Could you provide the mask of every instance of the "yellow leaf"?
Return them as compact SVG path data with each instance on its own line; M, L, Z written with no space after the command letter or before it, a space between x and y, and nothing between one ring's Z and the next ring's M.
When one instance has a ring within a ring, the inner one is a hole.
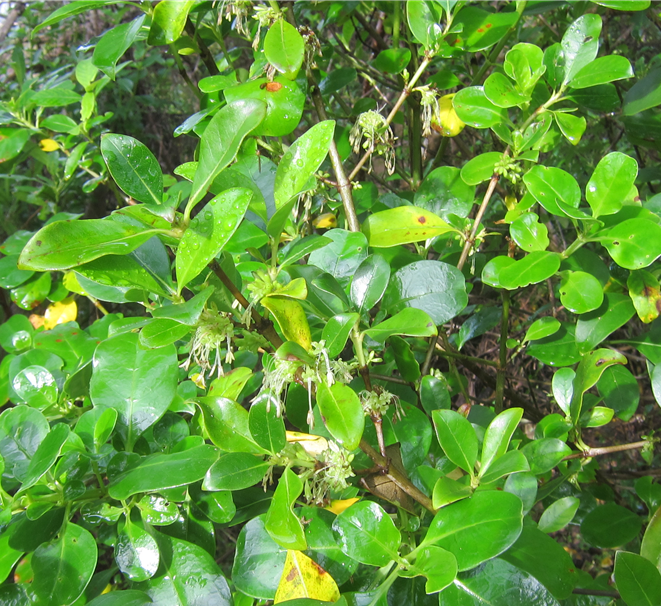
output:
M310 455L314 457L319 455L328 448L328 441L323 437L299 432L287 431L286 434L287 442L300 444L305 451Z
M349 498L351 499L336 500L332 500L329 506L325 507L325 509L337 515L341 513L352 505L360 500L359 498Z
M71 271L70 272L66 272L63 278L63 284L66 289L72 292L83 295L87 294L84 290L80 285L77 279L75 272Z
M28 319L35 329L37 329L43 326L45 321L45 317L37 314L31 314Z
M284 568L274 599L275 604L295 599L304 598L335 602L340 598L340 592L333 578L315 562L300 551L288 550Z
M436 116L432 117L432 128L438 132L443 136L449 137L453 137L459 134L465 128L465 123L459 118L454 109L453 102L454 93L444 96L439 99L439 110Z
M55 140L51 139L42 139L39 144L42 150L46 152L51 152L55 151L59 149L59 145Z
M53 329L56 325L76 320L77 314L77 306L75 301L71 298L67 298L60 302L56 302L50 305L46 310L44 316L44 328L47 330Z
M324 213L315 219L313 222L314 227L320 229L328 229L332 228L337 227L337 220L336 216L332 213Z
M281 329L283 334L286 339L297 343L307 350L311 347L311 334L306 314L302 306L295 300L284 297L279 297L275 295L269 295L262 298L260 303L272 313Z

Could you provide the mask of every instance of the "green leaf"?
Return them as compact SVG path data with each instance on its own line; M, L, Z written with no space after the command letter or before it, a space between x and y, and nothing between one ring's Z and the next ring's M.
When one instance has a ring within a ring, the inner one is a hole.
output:
M101 414L95 423L93 437L95 449L98 452L101 446L107 442L115 427L118 415L117 411L112 408L106 408Z
M195 3L194 0L163 0L156 5L153 11L152 20L148 40L149 45L162 45L174 43L182 34L189 12Z
M113 134L106 134L102 136L100 148L105 161L114 180L125 193L137 200L149 205L161 205L163 198L163 176L157 160L151 151L138 140L128 136Z
M437 2L427 1L408 1L406 5L408 25L415 39L424 46L426 50L430 50L442 40L443 32L440 23L442 16L441 8Z
M576 325L576 342L581 353L588 352L598 345L613 332L628 322L635 314L635 309L629 296L622 294L610 292L604 295L604 301L598 309L580 316Z
M447 218L450 213L462 217L467 217L473 206L475 195L475 187L467 183L463 178L463 171L456 167L448 166L443 166L434 170L427 175L418 189L415 193L414 202L415 206L425 209L443 218Z
M249 412L238 403L225 397L215 397L210 396L197 399L203 414L205 428L212 442L220 449L227 452L243 452L257 454L267 454L264 450L254 442L249 430Z
M502 316L502 308L498 307L485 307L468 318L461 326L457 338L457 347L460 351L464 345L471 339L485 333L498 325Z
M470 423L466 418L454 411L441 409L432 411L432 418L437 437L441 447L450 461L468 473L473 477L478 450L478 440L475 431Z
M11 300L20 308L26 310L31 310L37 307L44 302L51 290L52 280L49 273L43 273L35 276L19 286L11 290L10 295Z
M103 594L88 602L88 606L142 606L153 602L151 598L144 592L132 589L127 590L118 590Z
M341 383L334 383L330 388L324 383L320 383L317 390L317 403L327 428L333 437L349 451L353 450L358 447L364 430L364 415L361 403L355 391L350 387Z
M491 127L506 121L506 111L492 103L486 95L483 86L473 86L461 89L453 98L453 106L458 116L462 121L471 126L482 129Z
M356 313L346 313L344 314L338 314L330 318L324 327L322 334L322 339L324 341L330 358L335 358L341 353L346 344L352 329L356 324L360 316Z
M390 266L387 261L380 256L376 255L369 255L358 267L351 283L350 294L351 299L359 312L372 309L380 300L384 293L390 278Z
M434 487L432 494L432 505L436 510L447 505L471 496L473 490L470 485L462 483L444 476L438 479Z
M14 158L19 154L30 139L31 131L27 129L12 129L9 133L5 132L4 138L0 142L0 164L8 161Z
M338 516L333 523L333 530L343 552L348 556L359 562L374 566L385 566L389 561L398 559L398 552L402 536L390 517L379 504L369 501L360 501L347 509Z
M249 429L252 436L256 443L274 455L280 452L286 446L286 434L285 425L282 417L278 416L276 408L270 406L268 400L262 399L254 402L251 407L249 413Z
M499 72L494 72L488 77L484 83L484 94L495 106L503 108L508 108L525 104L530 101L530 96L522 93L517 89L512 81L505 75Z
M216 176L231 163L235 157L244 138L260 124L264 118L266 111L266 106L263 102L251 99L236 101L225 106L213 117L207 126L201 138L198 165L194 176L187 209L191 209L204 197Z
M596 58L599 46L599 39L602 25L601 16L594 14L585 14L574 21L566 31L561 42L564 77L562 83L570 83L579 72Z
M159 231L149 230L110 220L93 219L82 221L59 221L46 225L32 237L23 250L19 259L19 268L40 271L51 271L69 269L83 264L105 255L114 254L125 255L135 250Z
M111 4L118 4L113 0L80 0L74 3L62 6L49 15L46 19L34 28L31 35L34 36L41 29L55 24L70 17ZM123 4L129 3L127 2L120 2Z
M506 452L513 433L516 429L523 415L523 409L519 408L512 408L498 414L490 423L486 430L484 437L480 462L480 476L482 476L492 463Z
M417 381L421 375L421 371L420 366L414 355L410 345L407 341L398 336L391 336L390 343L394 356L397 368L402 378L410 383Z
M594 238L606 247L614 261L622 267L633 270L648 267L661 255L661 226L647 219L641 218L634 218L625 220L611 228L599 232Z
M307 317L303 308L300 303L288 297L270 296L266 296L260 300L262 305L272 313L286 339L295 342L305 349L309 349L311 345L311 335Z
M57 539L49 543L44 543L37 548L32 557L31 564L34 575L34 579L31 585L34 593L43 604L72 604L79 598L90 581L95 569L98 555L96 542L92 534L85 529L68 521Z
M570 83L570 86L575 89L581 89L618 80L630 78L634 75L631 65L628 59L620 55L609 55L598 58L586 65L579 71L575 74Z
M481 478L481 484L489 484L496 481L505 476L521 472L530 472L530 467L524 454L518 450L512 450L507 452L492 463Z
M119 25L108 31L100 38L95 47L92 58L92 63L107 75L111 80L115 80L116 72L116 64L122 56L133 44L144 23L145 15L141 16L130 22Z
M549 244L548 230L545 224L539 222L539 218L537 214L532 212L528 212L521 215L510 224L510 234L512 238L519 246L519 247L527 252L540 251L545 251Z
M363 332L368 336L378 342L383 343L393 335L399 335L423 337L428 336L434 336L438 334L436 325L427 313L419 309L411 308L405 308L390 318Z
M616 214L621 208L635 182L638 172L638 165L635 159L619 152L611 152L602 158L595 169L586 187L586 198L595 218L604 215Z
M657 67L649 71L647 75L633 85L625 95L624 102L623 112L625 116L631 116L638 113L657 106L661 103L661 68Z
M502 159L503 155L501 152L488 152L477 155L467 162L461 170L461 177L466 184L473 186L488 180L492 177L494 173L495 165Z
M244 188L234 188L225 191L214 198L205 206L191 222L181 239L177 252L176 261L177 286L179 294L188 283L202 272L206 267L222 250L237 229L244 216L253 197L252 191Z
M406 265L392 275L381 305L391 314L395 314L408 307L419 309L427 313L437 326L445 323L460 313L466 306L468 302L464 276L456 267L439 261L423 260Z
M556 438L541 438L533 441L525 445L522 450L528 461L531 473L538 475L546 473L558 465L563 458L571 453L571 449L567 444Z
M278 265L282 268L291 265L320 248L322 248L333 241L329 238L313 234L294 242L292 248L286 247L286 252Z
M301 67L303 62L305 47L304 40L295 27L289 24L286 20L281 18L270 27L264 39L264 53L267 61L272 65L280 72L289 76L292 80Z
M486 49L501 40L516 23L519 17L517 11L493 13L474 6L467 6L458 13L453 21L453 31L459 32L453 44L470 52L474 52ZM452 40L452 34L449 39Z
M317 170L326 157L333 139L333 135L335 128L335 122L331 120L326 120L315 125L298 138L290 147L279 164L277 169L274 188L275 205L278 210L299 194L305 191L307 183ZM269 234L273 235L269 229Z
M604 298L603 288L600 282L591 274L580 271L561 271L560 295L560 299L565 308L574 313L581 314L592 311L600 307Z
M436 215L426 210L412 206L402 206L378 212L370 215L361 227L367 237L369 245L376 248L385 248L415 242L423 241L454 230L451 226Z
M160 557L156 540L144 528L127 518L125 526L118 535L115 544L114 555L117 565L121 572L134 582L144 581L154 576L158 569Z
M643 11L650 7L651 1L649 0L591 0L596 4L619 11Z
M661 602L661 575L656 567L646 559L636 554L624 551L618 551L616 555L614 573L618 591L628 606L653 606Z
M42 413L25 405L5 409L0 416L0 454L3 458L5 467L4 473L5 477L14 478L21 481L25 476L31 460L40 445L49 433L50 429L48 422Z
M359 267L367 256L368 242L364 234L359 232L352 232L341 229L333 229L326 232L325 236L333 241L324 247L312 252L309 258L309 263L329 273L345 288L349 285Z
M171 305L165 305L156 309L152 313L155 318L164 319L170 319L178 323L193 327L198 321L207 301L214 291L214 286L209 286L184 303Z
M504 288L512 290L541 282L547 279L557 272L562 258L556 253L545 251L531 252L520 260L516 261L508 257L497 257L491 260L484 268L482 274L482 280L491 286Z
M0 326L0 344L7 353L16 353L32 346L32 335L34 332L34 328L27 317L16 313Z
M104 408L115 408L119 414L117 429L127 449L131 450L138 437L164 414L176 394L178 367L175 347L172 345L152 350L143 350L139 345L139 336L134 333L124 333L104 341L97 347L94 358L94 370L90 384L90 395L94 406Z
M640 393L637 381L630 371L620 365L614 365L606 370L603 374L597 385L599 393L603 398L603 403L614 410L617 416L624 421L628 421L636 412L640 399Z
M154 578L134 586L147 593L155 605L171 603L174 595L176 601L182 605L209 604L216 606L232 606L233 602L228 584L220 568L209 553L201 547L189 541L154 532L154 537L158 545L160 556L159 568Z
M550 213L562 217L567 215L558 205L558 201L573 208L578 208L581 197L580 188L575 178L567 172L558 168L536 165L522 177L528 190L542 207Z
M561 326L559 321L555 318L549 316L534 321L528 329L524 338L525 342L533 340L539 340L552 335L559 330Z
M558 112L554 112L554 117L559 128L565 138L573 145L577 145L580 141L586 129L587 123L584 117L575 116L569 113L557 111Z
M174 343L182 339L192 331L191 327L170 319L155 319L145 326L140 333L140 344L147 348L152 349L163 347Z
M525 526L517 540L502 556L504 560L529 573L542 583L556 598L564 600L570 597L579 579L576 569L571 557L559 543L533 526Z
M235 452L222 455L209 469L204 480L203 489L210 491L231 491L245 489L260 482L270 467L269 463L261 458L248 453Z
M575 515L580 503L579 498L569 496L560 499L551 504L543 513L538 523L539 530L546 533L551 533L562 529L571 522Z
M406 48L390 48L381 51L374 60L374 67L381 72L393 74L399 74L407 67L411 59L411 51Z
M69 436L70 432L68 425L61 423L54 426L52 430L47 434L36 450L25 473L19 494L36 484L41 477L49 471L59 457L63 447Z
M112 498L123 500L134 494L145 492L152 492L189 484L201 480L218 457L218 452L212 445L204 444L184 451L171 454L155 454L142 458L138 464L124 471L114 478L109 487L109 493Z
M302 524L298 517L293 513L292 508L296 500L303 491L304 484L297 475L287 467L279 481L265 519L265 529L274 541L282 547L289 549L302 551L308 548Z
M581 533L585 541L594 546L605 548L613 548L623 546L638 536L642 526L642 519L630 510L611 502L596 507L586 515L581 524Z
M659 539L661 536L661 507L656 509L645 531L641 545L640 554L655 565L658 569L661 565L661 542ZM652 489L656 487L657 491L660 485L651 483L651 477L647 476L649 479L647 495L641 494L640 485L645 479L639 479L636 484L636 493L643 498L651 511L656 502L654 498Z
M536 83L546 70L546 68L543 63L543 52L537 45L526 43L517 43L506 54L503 66L505 73L513 79L521 91L528 92L532 90Z
M141 512L142 519L147 523L157 526L164 525L168 525L174 523L180 516L179 510L176 503L166 500L163 496L153 494L142 497L137 505Z
M408 578L423 575L428 578L425 586L425 590L427 594L439 592L452 583L456 577L457 571L457 566L456 559L453 554L436 546L425 546L417 555L415 563L405 571L400 572L400 576Z
M491 491L476 492L470 499L463 500L443 508L435 515L423 543L428 544L436 544L454 554L460 571L469 570L481 563L502 553L516 541L522 531L522 503L520 498L507 492Z

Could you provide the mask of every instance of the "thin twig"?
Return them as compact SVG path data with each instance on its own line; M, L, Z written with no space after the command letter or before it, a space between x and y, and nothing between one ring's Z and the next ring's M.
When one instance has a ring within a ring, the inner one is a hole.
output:
M495 413L498 414L503 411L503 400L507 361L507 343L508 335L509 313L510 305L509 292L505 289L501 291L503 307L501 322L499 362L499 367L497 373L496 388L494 408Z
M604 447L589 448L581 452L570 454L562 459L566 460L584 458L591 458L597 456L618 452L641 449L647 445L648 441L639 441L637 442Z

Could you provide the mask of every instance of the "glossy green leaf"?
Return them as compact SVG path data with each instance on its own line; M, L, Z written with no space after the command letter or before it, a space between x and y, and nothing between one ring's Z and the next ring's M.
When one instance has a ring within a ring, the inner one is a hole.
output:
M571 557L560 544L533 526L525 526L517 540L502 556L504 560L531 574L539 581L558 599L565 599L569 598L578 580L576 569Z
M356 392L350 387L342 383L334 383L330 388L324 383L320 383L317 389L317 403L327 428L333 437L348 450L353 450L358 447L363 433L365 423L363 409Z
M282 547L301 551L307 549L307 544L302 524L298 517L293 513L292 508L296 500L303 491L304 484L297 475L287 467L279 481L265 519L265 529L274 541Z
M557 111L554 115L555 120L563 136L574 146L579 143L586 129L587 123L585 118L581 116L576 116L570 113Z
M281 18L272 25L269 29L264 40L264 53L267 60L273 66L280 72L289 75L292 80L303 64L305 47L304 40L295 27L289 24L285 19Z
M549 317L540 318L534 321L528 329L524 338L524 341L528 341L542 339L552 335L560 329L560 322L555 318L549 316Z
M24 269L32 269L38 271L50 271L67 269L81 265L105 255L114 254L125 255L135 250L156 234L158 230L148 230L110 220L93 219L82 221L67 221L55 222L47 225L34 235L23 250L19 259L19 268Z
M88 602L88 606L141 606L152 603L151 598L145 593L141 591L133 589L127 590L118 590L103 594Z
M32 591L43 604L72 604L79 598L90 581L95 569L97 560L97 548L95 539L89 531L69 521L64 527L58 538L51 542L40 545L35 551L31 560L34 577L32 584Z
M268 462L257 456L247 453L236 452L222 455L209 469L204 480L203 489L211 491L225 490L230 491L247 488L260 482L270 467Z
M0 258L0 287L5 288L13 288L20 285L33 276L33 271L18 270L17 265L19 254Z
M588 352L598 345L613 332L628 322L635 314L635 309L629 296L617 293L609 293L604 294L604 301L598 309L580 316L576 326L576 342L581 352Z
M61 452L63 447L69 436L70 431L68 425L61 423L54 426L52 430L47 434L36 450L24 475L20 491L23 492L38 482L41 477L48 472L55 463Z
M477 460L478 446L477 436L471 424L466 418L454 411L441 409L433 411L432 417L437 438L448 459L472 476L474 472L474 467Z
M249 414L249 430L254 440L263 448L275 455L281 451L286 444L286 436L285 425L282 417L277 415L278 412L274 406L270 406L266 398L253 402Z
M19 406L5 409L0 416L0 454L3 458L5 467L4 475L15 478L22 481L29 466L30 461L49 432L49 424L43 414L37 410L26 406Z
M463 179L463 171L456 167L448 166L443 166L435 169L426 176L419 188L415 193L414 202L415 206L425 209L445 219L450 213L462 217L467 217L473 206L475 195L475 187Z
M32 342L32 335L34 332L34 328L27 317L19 314L14 314L7 321L0 325L0 344L7 353L15 353L23 350L31 346Z
M622 267L633 270L648 267L661 255L661 226L647 219L641 218L634 218L625 220L611 228L601 231L595 238L606 247L614 261Z
M530 471L530 466L524 454L518 450L512 450L507 452L492 463L482 476L481 481L482 484L489 484L496 481L505 476L517 473Z
M471 126L482 129L492 127L505 121L506 113L504 109L495 105L485 94L484 87L480 86L473 86L461 89L453 98L453 106L458 116L462 121Z
M326 232L325 236L333 241L321 249L313 251L310 255L308 263L330 273L344 289L349 285L360 265L368 257L368 242L366 236L362 233L349 231L341 229L333 229Z
M397 74L402 72L408 65L411 59L411 51L406 48L388 48L380 52L374 60L374 67L379 71L392 74Z
M641 545L640 554L655 565L658 570L661 565L661 542L659 539L661 536L661 508L657 508L652 517L645 531ZM651 511L656 503L652 489L659 488L659 484L652 484L650 479L648 485L648 490L647 494L643 493L641 485L646 480L641 478L636 482L636 491L639 496L646 497L645 501Z
M638 173L638 164L633 158L619 152L612 152L602 158L595 169L586 187L586 198L592 209L594 217L613 214L621 209L625 200L635 181Z
M31 101L35 104L42 107L61 107L81 102L82 98L79 94L72 90L63 86L55 86L57 87L43 89L37 92L32 96Z
M490 423L486 430L484 437L480 462L480 475L483 475L492 463L506 452L513 433L516 429L523 415L523 409L519 408L512 408L498 414Z
M134 586L148 594L154 604L166 604L172 601L172 596L176 596L176 601L182 605L209 604L216 606L231 606L233 602L228 584L220 568L209 553L201 547L188 541L158 533L154 533L161 557L158 571L152 579Z
M625 95L623 112L625 116L631 116L638 113L657 106L661 103L661 68L656 67L650 70L646 76L634 84Z
M414 262L404 266L393 274L381 304L393 315L407 307L419 309L427 313L437 326L449 321L464 309L468 301L464 277L462 273L453 266L439 261L426 260Z
M424 540L424 544L435 544L455 554L459 571L468 570L487 560L500 554L512 545L520 535L522 527L522 503L518 497L507 492L491 491L476 492L470 499L463 500L443 508L435 515Z
M351 558L365 564L376 566L382 566L397 558L401 539L400 533L389 516L378 503L367 501L360 501L347 509L338 516L333 524L333 530L340 544L342 551Z
M419 309L411 308L406 308L386 320L365 331L368 336L378 342L385 342L391 335L399 335L423 337L428 336L434 336L438 334L437 328L434 322L427 313Z
M194 4L194 0L161 0L154 9L148 40L149 45L162 45L174 43L182 34L189 12Z
M476 313L470 316L461 326L457 338L457 349L460 351L467 341L483 334L497 326L501 319L502 315L502 308L498 307L484 307Z
M610 367L604 372L597 385L600 394L603 398L603 403L614 410L617 416L624 421L628 421L636 412L640 399L640 393L637 381L630 371L621 365L615 365ZM654 381L652 385L654 389Z
M188 206L190 209L203 198L217 175L233 161L244 138L260 124L264 118L266 111L266 106L263 102L251 99L236 101L227 105L218 111L207 126L201 138L199 160L193 180Z
M385 248L415 242L423 241L454 230L453 228L436 215L426 210L412 206L402 206L386 210L371 214L363 224L362 229L367 237L369 245L376 248Z
M322 334L322 341L323 339L329 355L332 359L340 354L346 345L349 335L359 318L358 313L346 313L332 316L325 325Z
M109 488L109 494L116 499L126 499L130 496L142 492L151 492L188 484L201 480L218 457L217 449L205 444L185 451L172 454L155 454L144 458L135 466L124 471L114 478Z
M596 58L599 46L599 39L602 25L601 16L594 14L585 14L574 21L566 31L561 42L564 78L563 83L570 83L579 72Z
M389 342L393 352L397 368L402 378L410 383L417 381L421 375L421 371L420 366L414 355L410 345L407 341L398 336L392 336Z
M386 260L382 257L377 255L369 255L358 267L351 283L350 294L351 299L359 312L371 309L379 302L384 293L390 278L390 267Z
M415 39L428 50L432 49L442 38L442 29L440 23L442 14L439 3L427 1L408 1L406 5L408 25Z
M528 103L530 99L529 95L524 94L518 90L513 82L505 75L499 72L494 72L488 77L484 83L484 94L495 106L503 108L508 108Z
M335 128L335 121L328 120L316 124L297 139L290 147L278 166L276 175L274 192L276 208L280 208L304 190L310 178L317 170L328 154Z
M581 89L618 80L630 78L634 75L631 65L628 59L620 55L609 55L597 58L593 61L585 66L573 76L570 84L572 88Z
M522 451L528 460L531 472L536 475L540 475L545 473L556 467L563 458L571 453L571 449L567 444L556 438L543 438L532 441L523 447Z
M536 82L543 74L546 69L543 63L543 52L537 45L526 43L517 43L506 54L503 66L505 73L513 79L521 91L527 92L532 90Z
M565 308L574 313L581 314L594 310L600 307L604 298L603 288L600 282L591 274L580 271L573 272L569 271L561 272L561 281L559 290L561 301Z
M102 137L100 148L105 161L114 180L123 191L133 198L146 204L161 205L163 198L163 177L161 169L155 156L146 146L136 139L125 135L107 134Z
M575 178L567 172L558 168L536 165L522 177L528 190L545 210L553 215L566 216L565 212L558 206L558 201L573 208L578 208L581 197L581 191Z
M520 248L528 252L539 251L545 251L549 244L548 230L545 224L539 222L539 218L537 214L532 212L528 212L521 215L510 224L510 234L513 240L518 244Z
M416 558L415 563L404 572L399 572L402 577L413 577L423 575L427 578L425 589L427 594L431 594L439 592L452 583L456 577L457 571L456 559L453 554L439 547L431 545L421 549Z
M642 527L642 521L640 517L628 509L611 502L596 507L586 515L581 524L581 533L584 539L590 544L598 547L611 548L622 546L637 537Z
M213 198L194 218L185 232L178 247L176 259L176 270L179 293L194 278L201 273L208 264L219 254L237 229L247 210L253 196L250 190L243 188L234 188L226 191Z
M661 602L661 574L655 566L646 559L636 554L624 551L618 551L616 555L614 574L618 590L628 606L652 606Z
M255 443L249 431L249 412L238 403L225 397L214 397L210 396L197 399L202 411L205 428L212 442L220 449L227 452L243 452L257 454L266 454L262 448Z
M147 523L156 526L173 524L178 518L180 514L176 503L167 500L162 496L155 494L150 494L141 498L137 505L141 512L142 519Z
M508 257L497 257L491 260L484 268L482 274L482 281L491 286L513 290L544 281L557 272L562 258L556 253L545 251L531 252L522 259L516 261Z
M124 527L118 535L114 551L115 560L121 572L134 582L144 581L154 576L158 568L160 558L157 544L153 537L143 528L127 519Z
M580 504L579 498L569 496L560 499L554 502L545 510L540 518L538 525L539 530L546 533L551 533L560 530L572 521Z
M309 326L305 312L301 304L291 298L275 296L267 296L260 301L262 305L272 313L286 339L297 343L305 349L309 349L311 345L311 336Z
M143 350L139 345L139 336L133 333L124 333L111 338L103 342L97 347L94 358L94 370L90 385L90 395L95 406L103 408L115 408L119 414L117 429L129 451L139 436L163 415L174 398L176 392L178 364L174 345L152 350Z
M648 9L651 3L650 0L591 0L596 4L619 11L642 11Z
M304 257L316 250L323 247L332 242L331 238L328 238L314 234L306 237L294 242L292 246L285 249L286 251L279 264L281 268L295 263Z
M458 13L453 21L453 30L457 30L456 39L452 42L453 46L458 46L472 52L483 50L488 48L501 40L516 23L518 19L517 11L506 12L504 11L495 13L484 10L475 6L467 6ZM452 41L452 33L448 38Z
M104 34L96 44L92 58L92 63L107 75L111 80L115 80L117 63L122 56L133 44L144 23L145 14L132 21L119 25L108 31Z
M473 490L470 485L452 479L446 476L438 479L433 489L432 496L432 504L435 509L443 507L447 505L471 496Z

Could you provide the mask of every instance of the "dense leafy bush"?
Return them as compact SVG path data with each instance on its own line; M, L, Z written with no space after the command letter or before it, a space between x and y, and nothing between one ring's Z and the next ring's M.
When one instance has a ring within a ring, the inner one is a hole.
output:
M0 194L7 237L0 249L0 285L4 290L0 374L0 604L241 605L296 600L296 604L584 605L661 603L661 498L655 449L661 394L661 197L655 194L661 124L660 15L648 1L470 3L453 0L393 2L96 2L16 5L4 29L0 126Z

